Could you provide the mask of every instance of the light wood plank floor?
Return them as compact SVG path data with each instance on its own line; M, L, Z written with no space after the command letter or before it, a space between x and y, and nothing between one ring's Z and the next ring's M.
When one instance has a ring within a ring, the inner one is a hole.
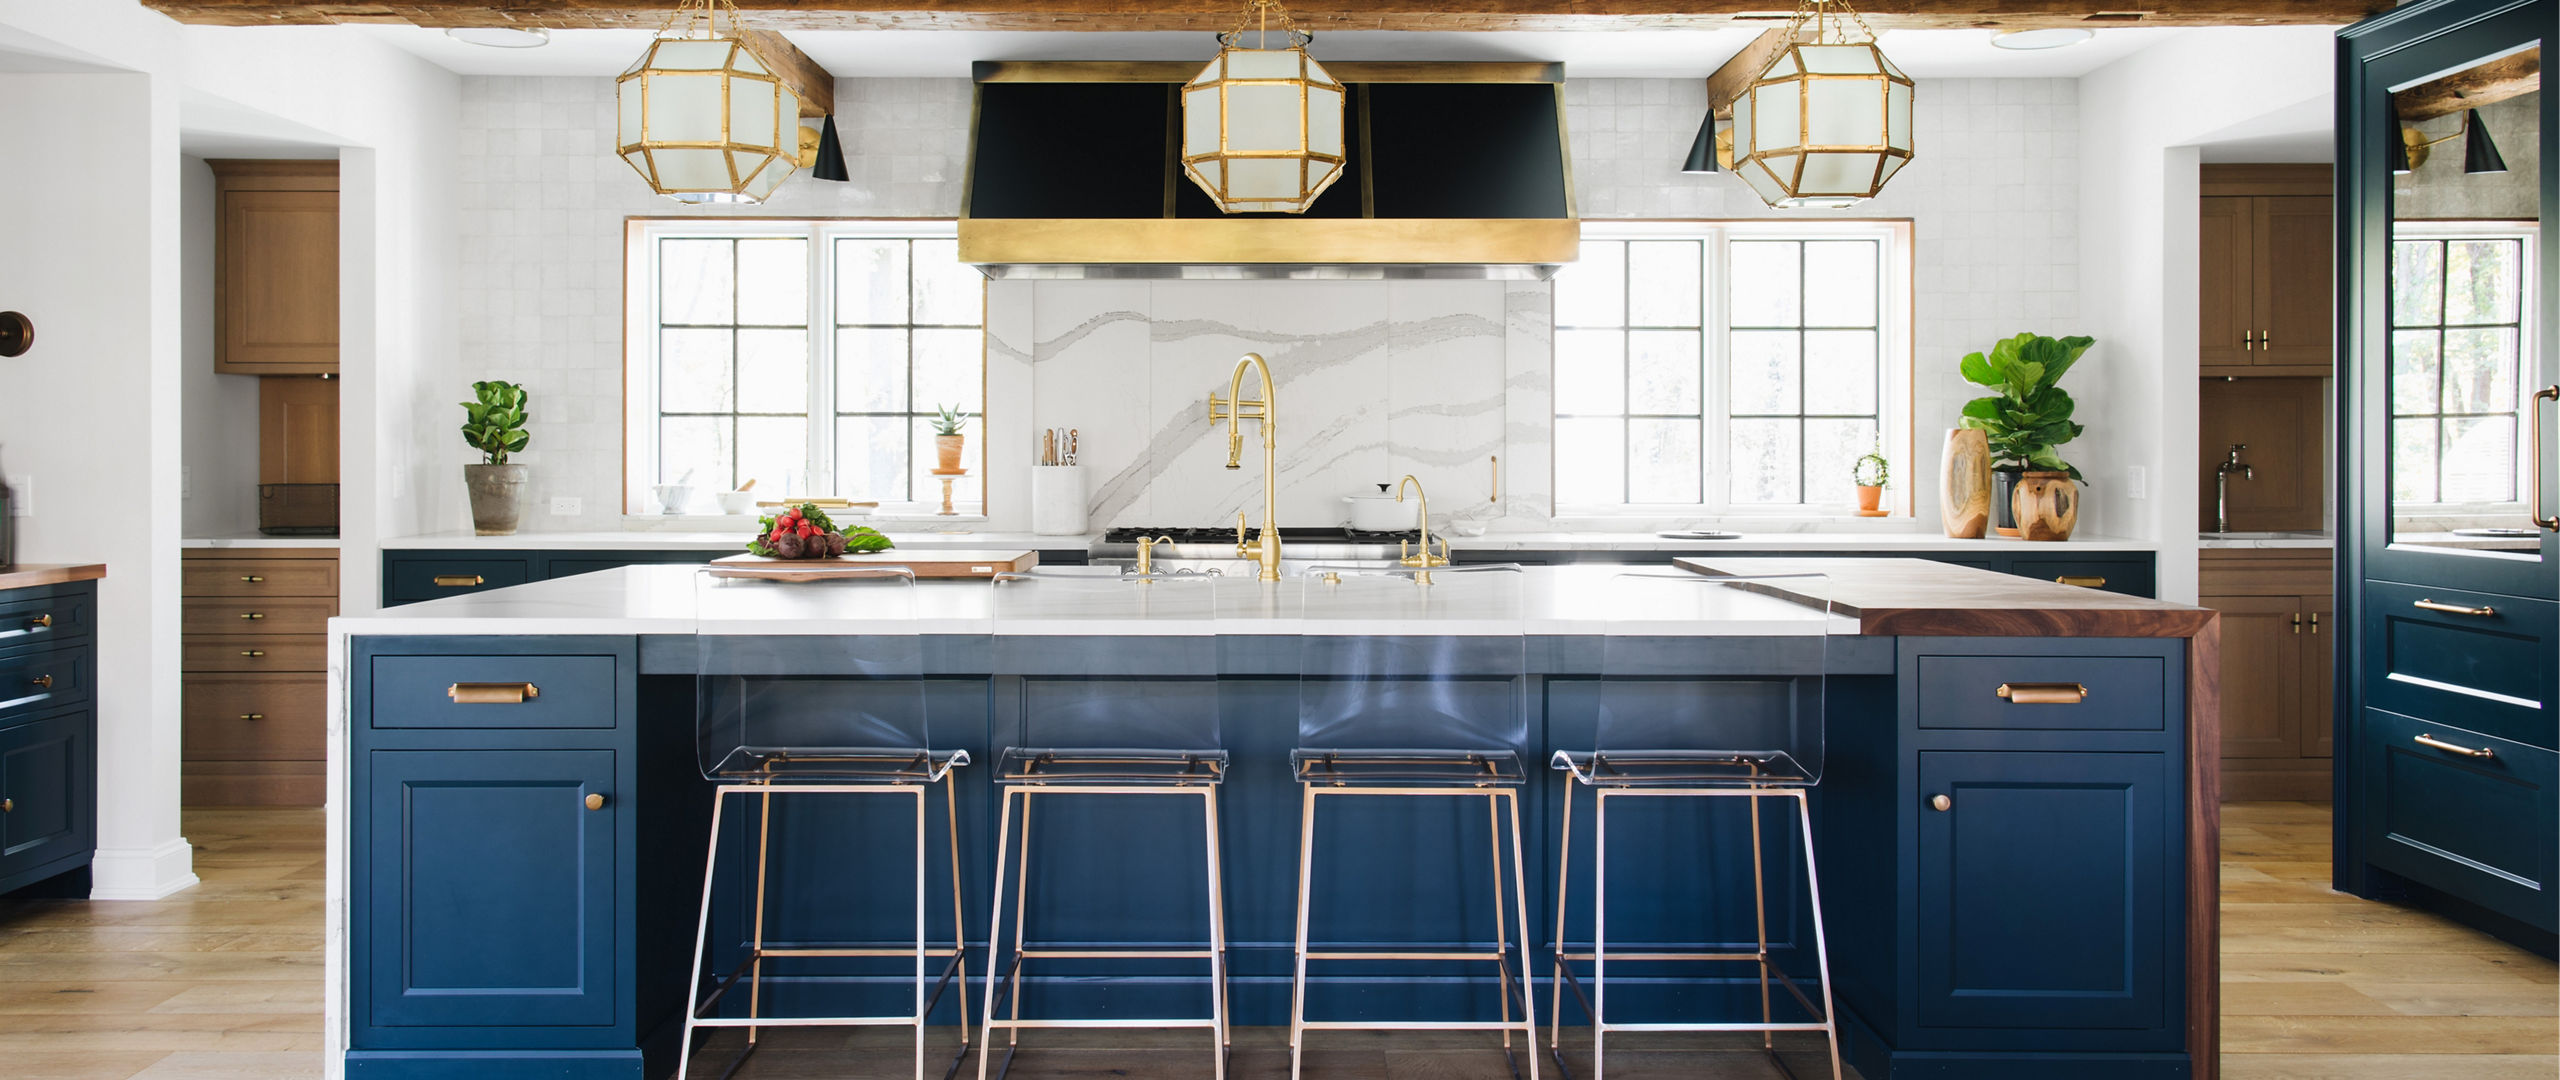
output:
M0 900L0 1075L13 1080L290 1080L320 1075L321 816L318 810L194 810L185 817L203 886L153 904ZM2225 1077L2247 1080L2560 1080L2560 973L2551 962L2423 913L2353 900L2327 891L2327 809L2311 804L2237 804L2224 807ZM1330 1033L1311 1051L1309 1075L1387 1080L1508 1075L1487 1038ZM1137 1037L1154 1045L1134 1058L1117 1033L1039 1032L1014 1065L1018 1080L1100 1076L1200 1077L1194 1035ZM846 1055L848 1043L870 1050L884 1033L791 1035L830 1042L773 1041L740 1078L896 1076L895 1053ZM1755 1055L1704 1042L1639 1053L1612 1054L1613 1076L1751 1079L1778 1075ZM1239 1030L1236 1080L1286 1075L1286 1046L1277 1031ZM1800 1076L1820 1075L1815 1059L1794 1057Z

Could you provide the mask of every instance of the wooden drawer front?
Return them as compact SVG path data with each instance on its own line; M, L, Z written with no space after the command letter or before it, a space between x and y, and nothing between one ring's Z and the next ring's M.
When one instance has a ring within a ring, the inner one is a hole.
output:
M197 674L185 678L183 692L183 755L189 759L220 760L317 760L325 758L326 678L309 674Z
M2017 555L2010 559L2006 572L2019 576L2147 598L2156 595L2155 571L2150 558L2100 558Z
M2549 930L2555 929L2554 883L2560 854L2560 755L2546 749L2379 710L2367 709L2362 774L2367 859L2376 865ZM2450 750L2417 742L2421 736L2458 748ZM2464 751L2488 750L2495 756L2479 757Z
M521 558L400 557L387 558L384 585L386 603L409 603L527 583L532 577L530 560Z
M220 640L200 639L185 642L182 647L183 670L189 672L288 672L321 673L326 671L326 635L266 635L231 638Z
M92 692L93 664L90 647L86 643L0 656L0 724L7 724L89 701Z
M188 559L182 569L183 594L192 597L254 597L277 596L335 597L339 594L337 563L332 559Z
M335 598L297 597L251 598L189 598L185 603L183 629L187 635L326 635L327 620L338 612Z
M423 728L613 728L618 714L616 664L613 656L376 656L371 663L371 726L378 729ZM476 686L534 688L521 702L471 703L455 700L454 689Z
M54 641L88 637L93 633L94 594L84 590L74 594L9 598L0 593L0 651L13 651Z
M2457 721L2464 728L2549 749L2559 748L2553 702L2560 689L2553 659L2560 642L2554 631L2559 606L2548 601L2378 582L2367 584L2366 643L2366 689L2368 705L2413 717ZM2417 606L2422 602L2463 610L2447 611Z
M2165 729L2171 667L2156 657L2009 657L1921 655L1917 664L1918 726L1926 729L2089 730L2157 731ZM2085 698L2067 703L2019 703L2015 698L2076 686L2086 688ZM2002 686L2012 687L2012 698L1999 695Z

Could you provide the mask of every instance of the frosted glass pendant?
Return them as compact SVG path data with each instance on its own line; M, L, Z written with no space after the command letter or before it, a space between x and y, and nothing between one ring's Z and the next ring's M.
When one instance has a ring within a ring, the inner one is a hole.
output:
M1799 0L1788 43L1734 103L1734 171L1773 208L1846 207L1873 197L1913 157L1912 122L1913 80L1884 55L1863 21L1845 0Z
M724 0L686 0L676 16L617 82L617 152L658 193L686 203L757 203L768 197L797 166L799 100L763 57L742 38L734 9ZM725 32L713 4L727 11Z
M1182 163L1187 174L1227 213L1262 212L1302 213L1342 174L1345 158L1344 87L1304 51L1312 35L1297 29L1276 0L1249 0L1244 24L1220 37L1221 52L1182 88Z

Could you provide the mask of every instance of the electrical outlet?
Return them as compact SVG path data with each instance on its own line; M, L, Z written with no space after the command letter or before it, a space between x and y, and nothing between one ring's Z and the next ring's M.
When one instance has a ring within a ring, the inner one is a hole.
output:
M6 477L6 484L11 492L10 510L13 517L34 517L34 506L33 481L30 475L21 474Z
M2127 497L2134 499L2147 499L2147 468L2142 466L2132 466L2127 471Z
M554 496L550 501L550 513L555 516L577 516L582 514L582 501L581 497L565 496Z

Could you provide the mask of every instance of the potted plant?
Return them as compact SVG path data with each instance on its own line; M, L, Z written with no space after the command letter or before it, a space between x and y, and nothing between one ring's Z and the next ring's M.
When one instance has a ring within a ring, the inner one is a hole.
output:
M461 430L468 444L485 455L482 463L465 465L466 482L475 530L478 535L512 535L520 519L520 492L527 476L526 466L509 463L510 456L526 447L530 436L525 428L527 392L521 386L501 381L474 382L475 401L461 403L468 414Z
M960 460L965 440L962 429L966 421L957 404L939 406L934 425L938 467L936 472L955 473L960 470Z
M1881 494L1890 482L1890 463L1881 455L1879 446L1853 462L1853 483L1857 490L1859 516L1885 516L1886 512L1880 509Z
M2055 448L2081 435L2086 427L2071 420L2077 403L2056 384L2095 342L2083 335L2058 339L2028 332L1998 342L1989 353L1972 353L1963 358L1960 371L1967 380L2000 392L1970 401L1963 408L1962 428L1984 431L1996 467L1992 503L2000 532L2034 539L2065 540L2076 525L2077 483L2085 481L2078 469L2061 458ZM2030 513L2019 513L2020 505L2034 508Z

